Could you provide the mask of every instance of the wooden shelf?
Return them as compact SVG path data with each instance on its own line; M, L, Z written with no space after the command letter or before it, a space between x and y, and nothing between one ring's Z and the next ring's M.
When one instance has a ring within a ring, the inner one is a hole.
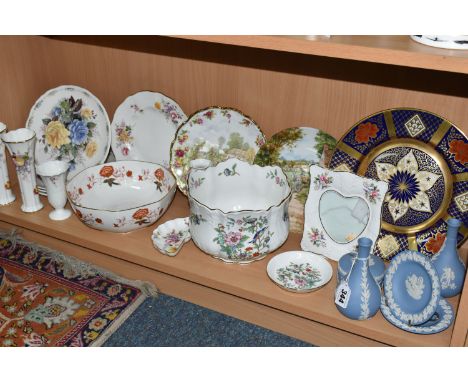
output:
M330 38L301 36L228 36L186 35L184 36L172 36L178 38L215 43L280 51L361 61L435 70L468 74L468 51L436 48L417 43L408 36L331 36Z
M465 84L468 71L468 52L433 48L416 43L407 36L333 36L329 39L298 36L58 36L53 38L36 36L2 36L0 40L0 78L4 92L0 92L0 119L11 129L23 127L31 106L46 90L62 84L74 84L87 88L101 100L110 116L126 96L144 89L159 91L176 100L188 115L209 105L232 106L256 119L267 137L287 127L311 125L339 138L358 120L377 111L401 106L425 109L444 116L468 134L468 89ZM468 281L461 297L449 300L455 308L460 305L455 326L442 333L428 336L410 334L392 326L380 314L365 322L352 321L339 314L333 302L334 279L323 289L308 295L296 295L282 290L269 281L265 271L267 260L244 266L225 264L202 253L189 242L177 257L171 258L162 255L151 246L150 233L155 226L128 234L115 234L95 231L85 226L74 217L64 222L52 222L47 217L50 207L33 214L21 213L18 202L0 208L0 229L21 228L25 239L46 245L131 278L153 281L163 292L319 345L389 345L428 346L467 345ZM179 193L161 222L188 214L188 203ZM292 235L280 251L299 249L300 236ZM15 172L9 159L10 179L15 182ZM468 255L468 242L462 251L465 259Z
M341 315L336 308L333 301L334 290L336 283L336 263L332 262L335 273L334 278L323 288L313 293L300 295L284 291L271 282L266 273L266 265L272 254L263 260L246 265L227 264L219 260L214 259L200 251L192 242L187 243L176 257L168 257L161 254L153 248L150 237L153 229L159 224L167 220L188 215L189 211L187 198L178 192L168 211L156 225L127 234L118 234L93 230L81 223L75 216L63 222L56 222L48 219L50 207L44 198L45 208L37 213L29 214L20 211L20 203L17 199L13 204L0 208L0 220L30 230L138 265L217 290L260 305L269 307L348 332L354 333L383 344L405 346L448 346L451 340L452 328L438 334L426 336L413 334L402 331L388 323L379 312L374 318L363 322L350 320ZM300 236L291 234L288 240L276 253L289 250L300 249ZM458 304L458 297L450 300L455 309Z

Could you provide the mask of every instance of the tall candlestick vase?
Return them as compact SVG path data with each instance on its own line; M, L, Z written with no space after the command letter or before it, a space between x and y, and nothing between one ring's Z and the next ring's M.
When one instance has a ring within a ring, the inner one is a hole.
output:
M0 205L5 205L10 203L15 200L15 196L12 191L10 182L9 177L7 165L5 151L5 146L2 140L0 138ZM0 137L2 137L6 132L7 127L4 123L0 122Z
M36 137L33 131L25 128L21 128L5 133L2 137L16 167L17 176L21 190L22 202L21 210L24 212L34 212L44 208L40 200L36 184L36 174L34 164L34 153Z
M453 218L448 220L447 225L448 226L445 240L439 252L431 258L440 280L441 288L441 296L445 298L452 297L459 294L461 292L464 282L466 270L465 265L460 258L457 249L457 236L461 221Z
M344 315L349 318L357 320L364 320L372 317L379 311L381 298L380 288L371 274L369 266L369 259L372 242L369 238L362 237L358 239L358 254L355 259L351 269L349 273L343 282L347 282L350 292L350 296L346 308L337 305L338 310Z

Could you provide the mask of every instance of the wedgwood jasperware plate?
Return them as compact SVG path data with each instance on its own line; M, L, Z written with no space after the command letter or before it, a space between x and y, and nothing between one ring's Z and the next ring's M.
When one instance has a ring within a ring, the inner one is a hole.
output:
M251 118L232 108L210 107L193 113L178 129L171 148L171 155L170 164L180 190L185 194L187 193L187 176L191 160L200 159L209 159L213 165L230 158L237 158L252 164L258 149L265 143L265 137L257 125Z
M468 139L457 127L445 119L432 113L417 109L399 108L380 112L365 118L353 126L338 143L331 159L330 168L342 171L349 171L371 178L388 182L389 186L382 210L382 229L376 244L375 254L385 259L389 259L397 253L406 249L416 250L429 256L438 252L444 240L447 228L446 221L452 217L459 219L463 222L458 239L459 247L468 237L468 145Z
M443 298L440 299L437 306L436 311L430 319L421 325L412 326L402 322L395 317L385 303L385 299L382 295L381 310L382 314L390 323L403 330L417 334L434 334L445 330L450 327L454 319L453 309L449 302Z
M405 250L393 258L384 276L384 295L386 300L386 304L389 308L394 316L400 321L409 325L418 325L423 323L430 319L435 312L440 298L440 285L437 273L429 258L415 251Z
M387 191L388 185L384 182L362 177L351 173L328 170L313 164L310 168L310 188L305 207L305 220L301 246L303 250L320 254L337 261L346 253L355 251L360 237L366 237L374 242L379 233L381 222L381 208L383 201L383 197Z
M333 272L331 265L323 256L303 251L288 251L275 256L268 262L267 269L267 274L274 283L286 290L298 293L304 293L313 291L322 287L329 282L332 276Z
M104 162L108 154L111 142L109 118L101 102L89 91L80 87L72 85L66 85L49 90L38 99L32 108L25 126L34 131L37 137L35 153L36 165L51 160L58 160L70 162L70 167L67 179L71 179L75 175L84 169Z
M254 163L264 166L267 165L279 165L287 176L292 189L292 199L289 207L290 227L290 232L302 233L304 220L304 206L308 195L310 178L309 177L309 167L313 164L317 164L326 167L336 144L336 140L331 136L318 129L307 127L294 127L280 131L267 140L257 153Z
M140 160L163 164L168 168L170 155L170 147L175 135L177 128L187 117L178 104L170 98L157 92L143 91L130 96L117 108L111 125L112 149L117 160Z

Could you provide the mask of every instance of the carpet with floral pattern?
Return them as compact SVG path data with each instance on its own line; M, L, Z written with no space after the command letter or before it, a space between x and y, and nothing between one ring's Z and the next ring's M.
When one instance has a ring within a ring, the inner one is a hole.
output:
M16 233L8 234L0 231L0 346L100 346L125 321L146 298L157 294L154 286L144 282L126 280L109 272L47 248L22 240Z

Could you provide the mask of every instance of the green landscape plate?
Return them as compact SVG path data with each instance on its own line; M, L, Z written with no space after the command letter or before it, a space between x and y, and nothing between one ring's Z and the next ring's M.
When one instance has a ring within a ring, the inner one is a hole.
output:
M304 221L304 206L308 195L310 179L309 168L312 164L318 164L326 168L337 141L331 136L318 129L307 127L293 127L281 131L271 137L260 149L255 158L254 163L262 166L273 165L277 165L281 167L286 174L292 190L292 198L289 206L290 232L302 233Z

